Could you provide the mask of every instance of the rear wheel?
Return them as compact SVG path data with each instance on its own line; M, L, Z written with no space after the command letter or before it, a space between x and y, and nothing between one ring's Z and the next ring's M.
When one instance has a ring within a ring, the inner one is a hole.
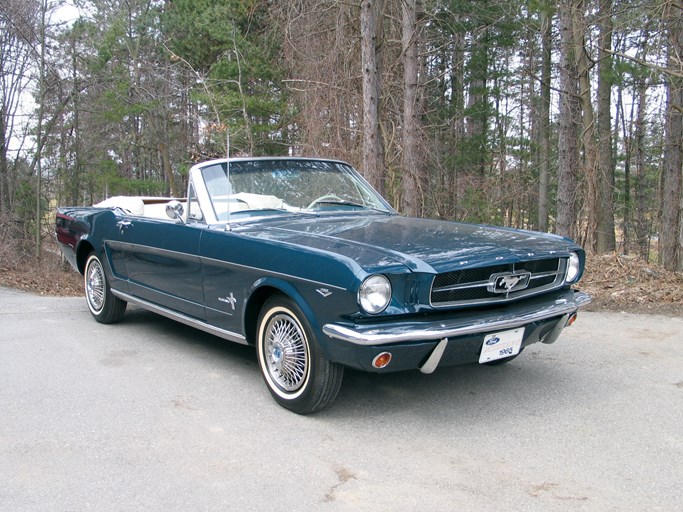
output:
M278 404L299 414L307 414L320 410L334 401L340 389L343 375L343 367L326 359L314 339L311 328L302 312L291 299L279 295L271 298L264 304L258 322L257 355L263 378L271 394Z
M95 253L91 253L88 257L85 268L84 277L84 286L86 301L92 315L98 322L106 324L120 321L124 315L127 303L112 294L102 263Z

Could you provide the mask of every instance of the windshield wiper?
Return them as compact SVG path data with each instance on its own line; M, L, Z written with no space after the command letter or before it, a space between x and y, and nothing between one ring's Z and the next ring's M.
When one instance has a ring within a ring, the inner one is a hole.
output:
M347 206L363 208L367 208L366 205L350 201L344 200L338 200L331 199L327 200L322 200L316 201L316 205L332 205Z
M228 223L227 227L229 228L230 224L243 224L258 220L274 219L282 217L283 215L292 216L317 216L320 212L301 210L294 211L282 208L260 208L262 209L244 210L240 210L232 213L230 220L225 219L222 221Z
M326 200L317 201L318 205L346 206L360 208L368 210L385 214L393 213L387 210L351 201L345 200L337 200L332 199Z

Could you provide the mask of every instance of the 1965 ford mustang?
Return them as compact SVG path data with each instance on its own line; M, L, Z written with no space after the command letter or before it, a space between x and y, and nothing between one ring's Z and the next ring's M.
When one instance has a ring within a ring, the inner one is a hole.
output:
M91 314L100 323L120 322L128 302L234 342L255 345L260 369L270 393L279 404L300 414L312 413L331 403L337 397L345 367L381 372L417 369L429 374L439 366L469 363L502 364L516 357L529 343L554 343L563 329L575 320L578 309L590 301L590 296L571 287L583 275L585 252L570 240L559 236L487 226L411 218L399 215L346 162L292 158L251 158L209 161L191 167L186 198L113 197L93 207L59 208L56 220L56 235L66 259L84 276L85 297Z

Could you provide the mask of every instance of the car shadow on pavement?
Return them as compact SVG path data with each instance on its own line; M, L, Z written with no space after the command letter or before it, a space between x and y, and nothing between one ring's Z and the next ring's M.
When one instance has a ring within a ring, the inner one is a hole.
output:
M151 312L135 307L129 307L123 320L120 325L130 327L134 330L147 327L154 330L154 343L163 343L175 349L185 352L195 352L197 347L209 352L216 357L248 366L253 366L257 374L258 369L256 364L255 351L253 347L229 341Z
M438 368L433 374L425 375L416 370L396 373L378 374L347 370L340 394L332 408L321 413L333 417L341 416L370 417L388 413L411 412L422 416L457 422L480 422L500 414L512 417L538 413L539 404L552 403L557 407L571 408L576 405L576 400L568 396L566 388L569 382L571 387L581 386L577 376L567 369L531 356L534 352L528 351L516 360L501 366L491 367L474 364Z
M494 413L512 416L533 413L539 402L552 401L556 404L570 406L565 387L567 381L575 379L570 368L559 366L551 359L545 360L537 354L545 348L526 350L519 358L504 365L492 367L475 364L438 368L433 374L425 375L416 370L379 374L346 369L341 390L335 402L313 416L322 419L345 418L362 418L369 419L402 412L417 413L423 416L451 421L478 421ZM118 328L127 328L135 335L144 331L145 343L155 344L156 349L168 348L182 353L184 357L208 360L231 372L240 367L243 376L253 380L241 392L248 392L255 385L262 385L254 347L234 343L139 308L130 307ZM277 405L273 400L272 406L277 409Z

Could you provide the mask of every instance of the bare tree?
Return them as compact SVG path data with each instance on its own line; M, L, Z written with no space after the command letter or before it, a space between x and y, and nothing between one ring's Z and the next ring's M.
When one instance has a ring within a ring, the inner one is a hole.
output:
M540 15L542 36L541 49L542 54L541 61L541 67L540 102L538 112L539 117L538 128L539 149L538 151L539 175L538 227L543 232L548 231L550 174L550 118L552 55L552 17L553 9L550 3L542 6Z
M647 178L645 156L645 131L647 102L646 81L642 78L638 84L636 93L637 103L637 110L633 140L635 156L635 185L636 215L634 227L636 242L638 253L643 260L649 261L649 237L651 222L648 222L646 214L647 210Z
M49 12L48 0L41 0L40 9L40 20L38 30L38 44L39 48L38 57L38 88L37 95L38 99L37 114L36 139L36 148L33 161L35 166L36 182L35 192L36 202L35 250L36 259L40 259L42 255L42 235L41 231L42 223L42 154L45 137L43 131L43 126L45 114L46 64L47 27Z
M598 81L597 134L599 142L598 147L598 160L596 182L597 196L595 249L598 254L615 251L616 247L613 191L614 187L614 174L612 153L613 149L612 140L611 114L612 66L612 34L613 28L612 15L612 0L599 0Z
M680 70L683 57L683 7L679 4L670 1L665 4L665 14L663 18L667 26L668 58L667 68L672 72L667 76L666 90L667 98L663 178L661 257L663 267L674 270L683 270L683 166L683 74L676 75L675 71Z
M402 16L403 82L403 113L402 118L403 124L402 171L403 188L402 207L405 214L415 216L421 215L424 201L423 195L424 173L421 160L421 149L418 97L419 72L418 45L420 34L419 16L422 11L422 0L402 0Z
M289 2L195 2L191 0L82 0L89 14L41 53L41 42L55 35L40 32L40 10L59 0L2 0L0 7L0 53L2 96L0 104L0 212L21 201L32 239L34 211L42 208L39 197L92 201L111 193L179 193L189 161L222 154L224 139L216 136L226 121L236 128L233 147L249 153L322 155L357 163L368 179L405 213L528 227L537 227L573 237L600 252L614 248L615 218L625 226L624 242L635 233L640 253L646 255L649 237L659 232L663 258L680 266L683 245L680 164L680 41L676 38L682 8L676 0L649 0L638 5L620 0L467 0L427 2L423 0L293 0ZM17 100L32 73L36 101L29 132L23 132ZM648 52L638 49L644 37L642 19L647 18L653 41ZM22 165L9 150L10 142L35 159ZM665 82L668 88L667 105L650 91ZM662 170L663 207L658 204L654 184ZM668 63L655 49L669 46ZM629 118L624 108L634 98ZM665 115L667 123L649 122ZM40 191L36 178L44 178Z
M581 128L580 147L582 151L580 162L581 175L584 179L584 205L586 218L585 233L586 242L595 250L599 198L598 198L597 173L597 151L595 117L592 100L590 72L592 64L589 60L585 41L588 31L585 15L586 5L584 0L572 0L569 5L570 10L572 31L572 53L576 69L579 92L579 97Z
M382 13L383 1L362 0L361 5L360 21L361 39L361 65L363 80L363 167L366 179L382 194L384 189L384 147L379 125L379 102L381 91L380 73L379 66L381 41Z
M558 7L561 43L560 86L559 96L558 135L558 166L557 209L556 232L561 235L576 238L578 234L577 222L578 218L578 177L579 151L578 130L581 120L581 106L579 100L577 81L578 72L575 56L576 47L574 41L574 22L572 0L561 0Z
M28 90L35 37L35 15L39 10L36 2L20 0L4 0L0 5L0 213L6 213L12 209L16 187L13 160L10 154L10 147L15 148L17 156L26 145L27 131L21 129L27 127L26 123L22 122L23 116L27 113L22 111L22 103Z
M307 0L298 0L290 2L274 2L271 12L282 41L282 53L290 76L285 81L296 115L291 124L291 136L296 140L292 150L297 153L318 154L345 159L356 163L360 161L359 131L362 121L361 79L358 24L358 6L339 1Z

